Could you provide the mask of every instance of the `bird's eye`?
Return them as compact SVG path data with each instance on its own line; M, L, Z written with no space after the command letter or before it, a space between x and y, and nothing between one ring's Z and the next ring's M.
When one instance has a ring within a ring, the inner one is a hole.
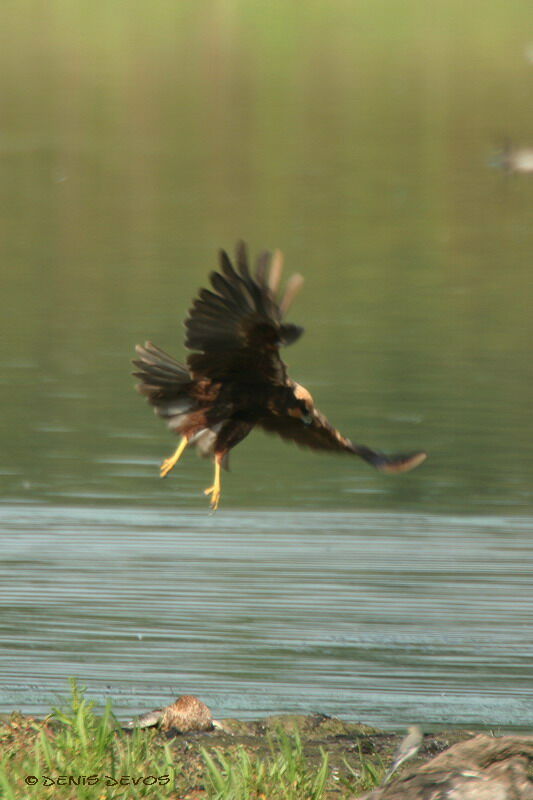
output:
M307 412L303 414L301 418L303 423L307 425L311 424L313 420L313 415L309 412Z

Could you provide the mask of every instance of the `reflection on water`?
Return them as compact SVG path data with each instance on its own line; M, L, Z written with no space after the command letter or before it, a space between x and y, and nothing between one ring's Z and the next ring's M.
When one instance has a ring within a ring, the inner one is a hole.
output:
M16 16L0 8L2 126L0 130L0 265L2 289L0 376L2 461L1 703L44 710L69 675L78 675L98 694L110 693L131 711L191 690L212 704L217 716L299 708L398 725L417 721L531 725L530 655L532 486L533 184L530 174L506 175L487 167L491 152L503 136L529 149L533 130L527 4L489 4L481 17L477 5L441 0L428 5L381 3L145 3L132 15L127 4L39 4L19 0ZM149 338L181 359L184 316L194 293L214 266L217 247L231 248L240 237L254 250L281 247L289 272L302 271L307 282L290 316L307 329L302 341L285 351L292 376L310 389L320 409L351 439L388 452L427 449L430 460L412 474L395 478L380 475L358 461L305 452L255 432L234 451L217 517L208 517L202 490L212 481L212 467L188 453L170 478L159 482L158 465L176 443L133 390L130 362L135 344Z
M77 675L97 697L112 696L124 716L190 691L199 695L222 716L250 717L281 711L318 711L395 727L415 721L433 725L447 722L525 727L533 724L530 671L533 646L531 631L531 518L433 517L413 514L269 512L227 512L214 517L203 513L138 509L10 505L2 508L5 529L0 587L5 654L0 667L0 704L6 710L20 703L27 710L43 712L65 686L68 675Z

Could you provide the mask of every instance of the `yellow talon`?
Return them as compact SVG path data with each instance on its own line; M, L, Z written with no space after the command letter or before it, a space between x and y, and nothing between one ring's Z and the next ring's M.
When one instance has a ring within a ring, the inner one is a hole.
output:
M211 495L211 508L214 512L218 507L221 495L221 480L220 475L221 469L218 457L216 455L214 482L212 486L203 491L205 495Z
M207 495L211 494L211 503L210 503L212 510L216 510L218 507L221 495L221 489L213 486L203 491Z
M162 462L160 469L160 477L164 478L171 471L178 461L185 449L188 443L188 439L185 437L183 437L179 445L173 455Z

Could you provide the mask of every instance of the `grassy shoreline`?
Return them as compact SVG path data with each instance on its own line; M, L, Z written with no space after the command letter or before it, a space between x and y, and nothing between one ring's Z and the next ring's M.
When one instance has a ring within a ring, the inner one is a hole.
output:
M111 702L99 710L73 681L69 702L40 721L16 712L5 716L0 724L0 795L9 800L49 797L59 797L63 800L107 800L113 798L155 798L159 800L261 800L321 800L354 798L380 784L402 735L321 715L280 715L253 722L224 720L219 730L174 735L153 729L124 729L114 716ZM473 732L459 730L426 735L419 754L411 765L430 759L456 742L469 738Z

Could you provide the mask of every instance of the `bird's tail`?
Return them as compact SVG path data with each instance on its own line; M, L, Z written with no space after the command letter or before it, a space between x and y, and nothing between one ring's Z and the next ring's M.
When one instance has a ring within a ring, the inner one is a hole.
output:
M137 370L132 374L140 380L136 387L139 393L146 396L148 400L155 408L157 414L170 420L192 410L194 402L190 396L190 391L193 385L193 380L187 368L179 363L169 355L149 341L144 346L136 345L136 352L140 358L132 361Z
M132 374L140 380L136 387L140 394L145 395L157 414L166 420L169 429L178 434L185 435L192 413L198 411L199 405L193 394L195 383L188 369L152 343L148 341L144 346L136 345L136 351L140 358L132 362L138 369ZM203 457L212 457L217 431L205 428L196 432L187 442L196 446L197 452ZM229 460L227 454L221 464L225 469L229 469Z

